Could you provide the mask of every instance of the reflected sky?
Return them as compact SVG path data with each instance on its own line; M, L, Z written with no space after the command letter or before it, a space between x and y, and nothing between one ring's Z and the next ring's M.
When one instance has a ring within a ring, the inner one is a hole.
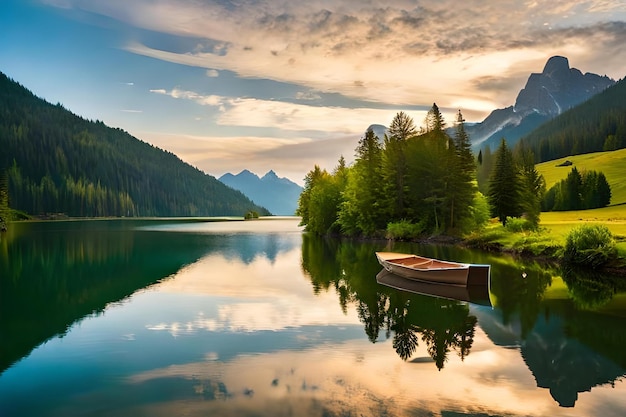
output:
M612 385L595 386L591 391L580 393L574 408L560 407L547 389L540 388L522 353L542 340L536 338L522 339L518 322L505 323L492 307L469 304L469 315L479 317L471 352L462 359L452 352L441 370L437 369L423 340L406 362L395 353L391 340L382 331L375 343L369 342L354 299L343 312L338 292L332 285L315 292L310 278L302 269L300 246L284 243L300 236L287 231L274 234L281 248L272 257L257 254L250 259L234 258L216 247L197 260L159 282L138 291L128 298L108 304L100 314L86 317L74 324L65 335L48 340L0 375L0 409L3 415L71 416L75 415L128 416L216 415L233 416L402 416L409 415L442 416L458 415L473 416L497 415L518 416L622 416L626 410L626 383L622 377ZM237 246L230 237L224 247Z
M334 292L325 292L313 297L310 282L304 277L299 264L300 250L293 250L281 253L277 262L271 263L269 259L260 257L248 265L240 260L229 260L220 255L210 255L183 269L179 273L151 289L159 293L162 298L180 299L181 297L194 299L202 298L202 304L212 307L207 309L200 306L194 317L182 317L176 321L172 321L172 315L167 313L167 320L161 322L157 320L146 325L152 330L166 330L173 334L200 330L238 332L275 331L303 326L360 325L356 312L352 310L345 314L338 308L337 296ZM162 299L155 308L164 303ZM184 313L191 313L188 308Z

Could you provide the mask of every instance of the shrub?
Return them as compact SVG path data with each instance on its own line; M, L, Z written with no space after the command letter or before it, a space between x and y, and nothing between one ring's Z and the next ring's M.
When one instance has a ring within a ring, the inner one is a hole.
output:
M417 238L424 232L425 228L424 224L421 222L416 224L411 222L407 220L401 220L403 221L389 223L387 226L387 239L402 240Z
M244 216L245 219L258 219L259 217L259 213L255 211L251 210L247 212L246 212Z
M519 232L532 231L538 228L532 222L527 219L518 217L507 217L506 225L505 227L508 231L513 232Z
M571 230L567 237L563 255L563 261L568 264L597 268L606 264L617 255L616 245L613 236L607 227L602 225L583 225Z

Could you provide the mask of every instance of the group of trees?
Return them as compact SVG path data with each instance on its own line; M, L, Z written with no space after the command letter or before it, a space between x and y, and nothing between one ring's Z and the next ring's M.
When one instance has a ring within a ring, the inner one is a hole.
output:
M514 153L507 145L506 140L502 139L499 147L494 156L493 166L491 168L487 190L487 194L493 216L498 218L502 224L506 227L507 218L525 216L531 228L536 227L539 222L542 198L545 191L545 181L542 175L535 168L533 151L520 145ZM483 164L487 164L483 157ZM492 162L487 162L491 166Z
M562 180L549 189L542 201L542 207L543 211L559 211L589 209L605 207L610 203L611 197L611 189L605 176L602 172L590 171L585 171L581 174L575 166L564 180Z
M410 117L402 111L394 117L383 142L369 129L357 145L354 165L347 167L343 156L331 174L317 166L306 175L304 190L300 197L297 213L308 230L318 234L335 233L370 236L381 233L390 224L403 222L413 227L413 234L430 233L454 233L474 227L478 217L483 221L488 218L488 209L484 198L477 190L475 176L476 166L460 110L456 121L454 138L446 133L444 118L435 103L426 116L425 127L418 130Z
M360 140L356 149L355 162L349 167L342 156L332 174L316 166L306 176L304 190L300 197L297 212L308 231L320 234L333 233L354 236L378 236L384 233L393 237L416 237L423 234L456 234L477 229L491 217L497 217L505 227L509 218L523 217L527 228L538 227L541 210L571 210L601 207L609 205L611 192L604 174L591 171L580 174L575 168L567 178L546 192L545 180L535 167L535 156L531 147L521 142L512 151L503 138L498 149L493 153L487 148L474 158L461 112L457 116L453 137L446 133L445 122L435 103L425 119L425 127L417 129L412 119L403 112L396 114L382 142L370 128Z

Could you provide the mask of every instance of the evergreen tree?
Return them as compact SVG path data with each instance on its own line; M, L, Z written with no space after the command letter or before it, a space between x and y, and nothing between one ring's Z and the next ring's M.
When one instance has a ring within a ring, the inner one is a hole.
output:
M538 226L540 217L542 199L545 192L545 181L542 175L536 170L534 160L534 153L527 146L519 146L516 150L516 154L517 164L519 168L520 182L520 197L521 209L529 223L534 227Z
M449 184L450 202L450 227L455 228L459 220L466 218L470 214L470 209L476 190L475 182L476 174L476 166L473 154L471 150L471 141L465 129L464 120L461 112L459 109L456 122L454 143L456 160L453 165L457 169L452 170Z
M382 146L378 138L370 128L360 140L356 152L355 163L348 173L348 180L344 192L342 205L339 214L339 219L343 233L350 235L372 235L376 230L385 229L387 216L380 204L383 196L381 167L382 161Z
M596 207L605 207L609 205L611 200L612 195L610 186L604 174L602 172L598 173L595 191L597 197L596 202L597 202Z
M416 129L413 120L403 112L399 112L394 118L389 128L389 135L385 135L385 146L383 154L383 176L386 187L386 193L388 200L386 204L389 208L392 219L400 219L404 214L405 209L406 193L405 185L407 172L406 161L406 146L407 140L416 134Z
M433 103L433 105L427 114L425 123L427 132L436 131L441 132L445 130L446 124L444 119L436 103Z
M582 176L575 166L565 179L565 186L561 188L562 191L559 209L562 210L577 210L582 208Z
M314 170L308 173L305 179L305 186L300 198L298 207L296 214L302 216L302 220L301 224L306 226L306 230L319 235L323 235L340 231L340 225L338 221L338 216L339 210L342 205L342 195L345 189L349 176L349 169L345 163L345 159L341 157L332 174L322 170L316 165Z
M454 146L449 146L449 139L444 132L432 131L421 135L410 141L407 147L407 198L408 204L403 219L409 220L415 223L421 223L428 230L439 232L445 229L448 218L447 214L448 204L448 183L450 179L449 175L453 170L450 165L454 160L451 156L454 152Z
M0 73L0 167L8 168L9 199L12 209L32 214L63 212L70 216L206 216L241 215L252 209L264 215L269 214L267 210L256 205L241 193L229 188L215 178L184 162L174 155L139 140L120 129L109 128L101 122L88 121L69 112L59 104L53 105L36 97L22 86Z
M396 114L389 127L388 132L390 140L403 142L416 135L417 131L413 119L402 111Z
M486 195L488 193L489 181L493 165L493 158L490 147L486 146L483 150L482 148L479 155L481 159L477 168L477 174L476 174L478 186L479 191Z
M326 171L322 171L318 165L315 165L313 170L309 171L305 177L303 190L299 197L298 206L296 210L296 215L301 217L301 221L300 225L306 226L310 220L310 212L309 208L311 199L311 194L315 186L319 182L323 175L327 174Z
M491 208L493 217L497 217L503 225L506 227L507 217L516 217L521 214L520 205L520 187L517 172L512 153L508 147L504 137L495 155L495 161L489 182L488 198Z

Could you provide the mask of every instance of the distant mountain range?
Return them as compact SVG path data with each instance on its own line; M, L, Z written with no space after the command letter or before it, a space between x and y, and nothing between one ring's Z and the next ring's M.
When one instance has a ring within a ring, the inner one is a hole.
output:
M570 68L568 58L560 56L554 56L549 59L541 73L532 73L529 77L525 87L520 91L514 105L501 109L494 110L486 119L479 123L466 125L466 130L470 137L474 150L489 145L492 149L496 149L503 136L509 145L513 145L522 137L529 133L543 123L580 104L609 87L615 84L615 81L605 76L589 73L584 74L576 68Z
M243 170L239 174L235 175L228 173L220 177L219 181L241 192L257 204L266 208L274 215L294 215L298 205L298 200L303 188L297 184L286 178L279 178L273 170L268 171L262 178L247 170Z

